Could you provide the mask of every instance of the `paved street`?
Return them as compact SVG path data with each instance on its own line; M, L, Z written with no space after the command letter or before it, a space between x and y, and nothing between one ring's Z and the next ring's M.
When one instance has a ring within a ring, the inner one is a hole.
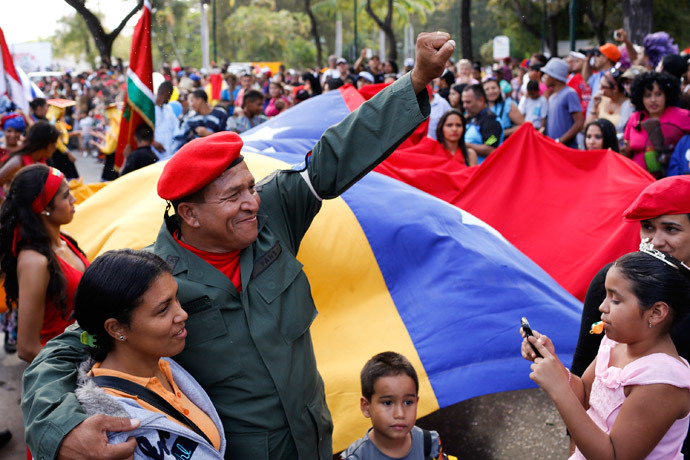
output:
M11 355L6 355L3 348L0 346L0 406L2 409L2 416L0 416L0 430L7 428L11 430L13 437L9 444L4 448L0 450L0 459L5 460L22 460L26 458L26 449L23 440L23 426L19 404L21 391L20 382L21 376L24 370L27 366L24 362L19 360L15 354Z
M435 429L440 432L446 452L458 456L460 460L533 460L567 459L568 443L564 425L549 398L537 388L483 396L465 401L420 419L418 424L424 428ZM0 451L0 460L25 460L25 449L23 441L23 427L19 407L21 374L27 366L14 355L6 355L0 346L0 406L3 410L0 419L0 430L5 425L10 428L14 436L10 444ZM77 163L78 170L85 178L84 183L99 181L103 165L90 157L85 158L79 157ZM519 353L519 338L516 342L516 353ZM529 372L526 364L524 372Z

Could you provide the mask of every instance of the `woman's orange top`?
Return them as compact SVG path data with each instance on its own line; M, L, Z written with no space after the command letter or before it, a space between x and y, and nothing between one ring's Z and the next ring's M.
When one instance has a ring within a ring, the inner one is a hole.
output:
M92 375L97 376L111 376L125 379L140 385L154 392L160 396L197 425L206 435L216 450L220 450L221 444L221 436L213 420L182 393L175 383L168 362L160 358L159 368L172 388L173 392L168 391L156 377L139 377L129 374L109 369L100 368L101 363L96 363L92 369ZM121 391L109 388L103 388L106 393L114 396L135 399L140 406L150 411L163 414L171 421L190 429L190 427L137 397Z

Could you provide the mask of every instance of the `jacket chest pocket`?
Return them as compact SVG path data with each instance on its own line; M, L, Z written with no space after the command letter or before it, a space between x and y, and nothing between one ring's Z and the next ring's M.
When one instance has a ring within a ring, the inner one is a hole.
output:
M303 265L288 251L283 250L278 257L259 274L253 281L253 286L265 307L269 313L277 322L279 331L285 342L289 344L307 332L317 313L311 295L309 284L306 276L302 270Z
M228 325L233 323L228 317L234 315L243 315L240 307L229 311L221 311L215 303L207 296L184 303L182 306L189 315L185 325L188 333L184 351L175 358L181 364L204 386L218 381L234 379L243 374L242 354L235 349L239 333Z

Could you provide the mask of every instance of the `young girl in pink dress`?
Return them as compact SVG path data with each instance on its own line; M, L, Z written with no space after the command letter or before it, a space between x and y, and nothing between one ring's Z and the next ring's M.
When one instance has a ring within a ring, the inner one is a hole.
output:
M580 378L569 373L555 354L554 346L549 338L536 332L533 337L523 339L521 351L524 358L533 362L530 376L553 400L568 429L576 448L570 459L683 459L681 449L690 421L690 367L685 359L679 356L669 334L672 326L680 320L690 305L690 269L674 258L658 251L645 239L640 246L640 251L622 256L608 271L605 283L607 296L599 308L606 335L601 343L597 357ZM533 346L543 357L537 358Z

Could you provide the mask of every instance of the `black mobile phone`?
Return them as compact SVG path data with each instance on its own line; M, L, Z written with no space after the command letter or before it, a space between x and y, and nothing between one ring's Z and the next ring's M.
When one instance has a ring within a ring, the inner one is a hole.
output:
M524 332L526 337L534 336L532 329L526 317L522 317L521 320L521 328L522 328ZM537 357L543 357L532 343L529 343L536 354Z

